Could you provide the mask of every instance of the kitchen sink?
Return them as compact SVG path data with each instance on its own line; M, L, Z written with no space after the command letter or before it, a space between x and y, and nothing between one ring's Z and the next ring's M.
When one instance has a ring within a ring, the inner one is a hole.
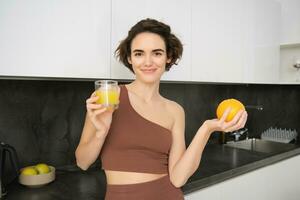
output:
M277 142L269 141L256 138L251 138L249 139L243 140L234 142L234 141L227 142L224 146L234 148L243 149L257 152L268 153L276 153L289 150L295 148L295 145L293 144L289 144Z

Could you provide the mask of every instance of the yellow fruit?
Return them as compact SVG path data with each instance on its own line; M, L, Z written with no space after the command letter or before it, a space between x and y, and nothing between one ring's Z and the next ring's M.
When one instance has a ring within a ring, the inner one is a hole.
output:
M39 174L43 174L51 172L50 171L50 169L48 165L43 163L39 163L41 164L37 164L35 167L35 168L38 172Z
M216 113L217 114L217 118L220 119L227 108L230 107L231 109L231 110L227 116L228 117L224 120L227 122L231 121L237 113L241 110L245 110L245 108L243 104L239 101L235 99L227 99L225 100L224 100L218 105Z
M31 167L27 167L23 168L23 170L21 172L22 175L37 175L38 173L38 172L34 167L30 166Z

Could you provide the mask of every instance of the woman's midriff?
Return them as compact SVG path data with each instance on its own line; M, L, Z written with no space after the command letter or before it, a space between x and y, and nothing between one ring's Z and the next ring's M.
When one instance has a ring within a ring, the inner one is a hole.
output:
M131 172L117 171L105 170L106 177L107 181L107 184L112 185L132 184L141 183L151 181L158 179L167 175L168 174L155 174L147 173Z

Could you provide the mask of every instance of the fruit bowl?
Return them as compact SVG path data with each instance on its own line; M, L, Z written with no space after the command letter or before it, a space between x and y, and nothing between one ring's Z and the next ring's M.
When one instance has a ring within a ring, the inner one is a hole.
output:
M50 172L48 173L32 175L28 175L20 174L19 177L19 183L26 186L33 188L35 188L43 186L55 180L55 168L51 166L49 166L50 170Z

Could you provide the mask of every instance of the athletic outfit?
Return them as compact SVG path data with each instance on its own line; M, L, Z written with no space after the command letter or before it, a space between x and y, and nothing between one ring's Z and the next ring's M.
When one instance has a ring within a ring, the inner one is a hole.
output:
M172 142L172 135L171 131L143 117L135 111L130 102L127 89L125 85L121 85L119 109L114 110L112 122L109 132L104 143L100 154L102 165L102 169L109 170L158 174L168 174L168 163L169 153ZM183 194L180 188L173 186L168 175L155 180L141 183L113 185L107 184L105 200L183 200Z

